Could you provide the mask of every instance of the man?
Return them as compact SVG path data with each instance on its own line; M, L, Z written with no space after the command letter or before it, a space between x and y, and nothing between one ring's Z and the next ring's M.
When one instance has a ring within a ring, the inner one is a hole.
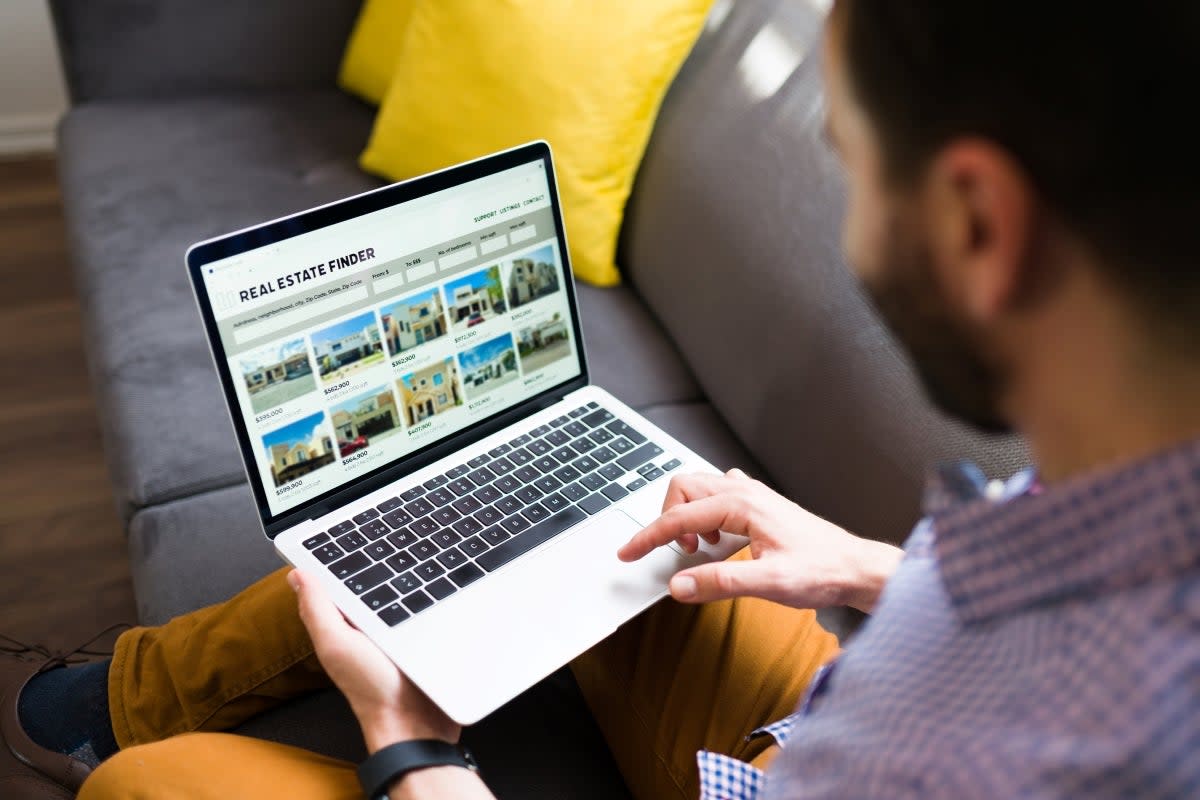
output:
M636 797L1116 797L1182 797L1200 794L1200 415L1200 276L1191 247L1200 178L1197 124L1175 113L1200 71L1200 11L1181 1L1107 9L1104 4L838 0L831 16L824 53L829 137L847 168L850 194L844 237L849 261L915 363L931 396L949 412L989 429L1012 427L1028 436L1039 474L1021 473L996 494L967 467L941 468L930 495L932 509L900 551L855 537L808 514L741 473L675 478L662 517L620 550L627 561L677 539L687 548L720 530L746 534L752 543L739 559L687 570L670 581L675 602L661 603L572 664L575 674ZM217 733L173 734L227 728L254 711L323 682L280 572L222 606L124 635L104 676L109 704L101 721L77 707L89 679L73 668L42 672L20 694L21 719L42 747L82 753L127 748L104 763L84 785L83 796L358 796L351 766L276 745ZM325 673L349 698L371 750L412 738L456 740L460 731L336 612L315 582L294 571L287 576ZM490 797L476 773L446 765L411 772L389 787L392 798ZM805 609L843 603L874 611L871 620L842 654Z

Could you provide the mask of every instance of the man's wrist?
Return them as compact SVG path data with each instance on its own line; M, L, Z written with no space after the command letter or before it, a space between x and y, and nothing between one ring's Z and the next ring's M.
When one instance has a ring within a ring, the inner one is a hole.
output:
M399 742L420 739L437 739L457 744L461 734L461 727L453 724L433 725L403 719L394 715L378 714L359 718L368 754L372 754L389 745Z
M855 566L854 575L847 588L843 604L867 613L872 611L884 587L903 559L903 551L892 545L869 539L857 538L858 545L854 561Z

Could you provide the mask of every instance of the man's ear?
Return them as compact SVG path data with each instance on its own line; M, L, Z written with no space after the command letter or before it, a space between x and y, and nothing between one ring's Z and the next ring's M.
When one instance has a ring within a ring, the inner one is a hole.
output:
M927 216L934 267L945 292L966 317L980 323L988 323L1017 303L1026 281L1033 224L1035 193L1022 167L1004 151L983 139L964 139L950 143L935 156L926 177Z

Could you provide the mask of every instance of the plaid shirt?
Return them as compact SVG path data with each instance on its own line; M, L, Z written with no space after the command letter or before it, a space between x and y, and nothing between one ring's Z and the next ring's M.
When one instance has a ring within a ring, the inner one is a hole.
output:
M1025 471L997 490L970 464L939 468L927 494L927 512L906 543L906 557L881 596L874 614L833 665L819 673L797 713L767 730L785 747L765 775L741 762L711 753L699 754L704 800L768 798L1191 797L1200 796L1200 439L1128 465L1072 479L1043 491Z

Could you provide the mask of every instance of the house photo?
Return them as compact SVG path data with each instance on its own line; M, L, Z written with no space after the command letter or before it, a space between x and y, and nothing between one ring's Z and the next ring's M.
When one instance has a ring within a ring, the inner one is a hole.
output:
M267 455L275 485L282 486L298 478L335 461L336 457L331 439L324 426L325 413L319 412L313 415L303 418L264 436L262 440Z
M235 357L249 395L253 412L258 413L277 406L315 390L316 384L304 339L293 339L262 347Z
M313 333L311 337L316 360L321 377L327 383L335 382L382 361L384 357L380 332L373 313L367 312Z
M556 312L551 316L531 326L520 329L516 335L522 370L527 374L542 368L570 354L569 331L568 323L561 313Z
M511 383L519 378L517 359L511 334L505 334L459 354L458 359L461 366L464 388L468 399L475 399L501 386Z
M330 414L340 454L342 458L399 431L400 419L393 393L388 388L381 386L334 406Z
M458 370L453 358L451 357L404 376L398 383L402 393L405 421L410 428L436 415L461 405L463 401L459 386Z
M405 298L395 303L383 306L380 311L384 337L390 357L445 335L447 328L441 292L434 287L423 292Z
M501 282L499 266L492 266L446 284L444 288L451 327L456 331L462 331L493 318L508 311Z
M552 247L548 245L527 255L513 260L508 281L508 293L509 307L513 309L539 298L556 292L560 287L558 272Z

